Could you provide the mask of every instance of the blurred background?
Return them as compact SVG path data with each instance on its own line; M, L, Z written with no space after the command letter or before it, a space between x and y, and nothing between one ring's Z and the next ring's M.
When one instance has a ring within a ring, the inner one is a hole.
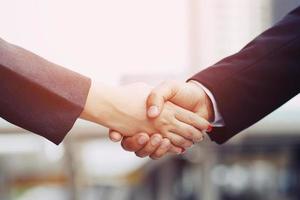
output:
M281 108L222 146L211 143L208 139L181 156L170 156L158 161L138 158L132 153L123 152L119 144L111 143L107 138L107 128L79 120L63 142L58 147L45 139L14 126L4 121L0 121L0 200L7 200L139 200L251 200L295 200L300 198L300 98L296 97ZM154 85L166 79L185 80L193 74L238 51L258 34L275 23L292 9L300 5L300 0L225 0L187 0L183 1L165 0L63 0L1 0L0 25L1 38L30 50L56 63L106 83L114 85L143 81Z

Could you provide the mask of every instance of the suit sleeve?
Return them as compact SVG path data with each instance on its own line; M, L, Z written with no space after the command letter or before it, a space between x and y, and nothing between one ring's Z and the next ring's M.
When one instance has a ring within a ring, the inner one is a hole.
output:
M224 59L203 71L193 76L190 80L195 80L201 83L211 91L214 96L224 120L226 127L217 128L210 134L210 138L217 143L222 144L241 131L252 125L279 107L299 93L300 79L300 6L290 13L277 24L257 37L237 53Z
M83 110L90 86L90 79L74 72L49 62L42 58L26 50L11 44L5 41L0 39L0 116L9 122L40 135L57 144L61 142Z

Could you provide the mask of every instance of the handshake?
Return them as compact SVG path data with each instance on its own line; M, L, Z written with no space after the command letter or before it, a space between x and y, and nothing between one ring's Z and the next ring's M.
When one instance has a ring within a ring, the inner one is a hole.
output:
M118 142L122 140L122 145L125 150L135 152L137 156L142 157L150 156L153 159L158 159L169 153L175 153L180 154L195 143L202 141L205 132L209 133L212 129L210 123L214 118L213 106L211 101L199 83L192 81L185 83L170 81L166 81L155 88L143 83L139 83L118 87L107 86L102 84L93 82L87 98L86 104L80 118L100 124L110 129L109 135L112 141Z

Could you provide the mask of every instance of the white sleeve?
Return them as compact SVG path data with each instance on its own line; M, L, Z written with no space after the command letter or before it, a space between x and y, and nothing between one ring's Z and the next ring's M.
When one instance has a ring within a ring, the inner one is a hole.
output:
M221 127L225 126L225 124L222 116L220 112L219 111L217 104L213 95L210 91L210 90L205 87L205 86L200 83L196 81L192 81L194 80L190 81L191 82L192 82L198 85L203 89L210 99L213 105L214 115L214 121L212 123L213 126L216 127Z

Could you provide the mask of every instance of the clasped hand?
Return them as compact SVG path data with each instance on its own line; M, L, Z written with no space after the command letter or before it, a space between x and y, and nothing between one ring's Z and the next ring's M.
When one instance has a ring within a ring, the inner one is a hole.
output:
M95 122L110 128L110 138L116 142L122 140L122 145L125 150L134 151L138 157L142 157L149 156L154 159L157 159L169 152L178 153L182 153L185 149L190 147L194 144L203 140L204 132L208 132L212 129L209 122L213 117L211 110L212 105L206 94L200 86L193 82L183 83L170 81L165 82L154 89L147 85L142 83L132 84L119 87L112 87L97 83L93 83L90 90L84 110L81 116L84 119Z

